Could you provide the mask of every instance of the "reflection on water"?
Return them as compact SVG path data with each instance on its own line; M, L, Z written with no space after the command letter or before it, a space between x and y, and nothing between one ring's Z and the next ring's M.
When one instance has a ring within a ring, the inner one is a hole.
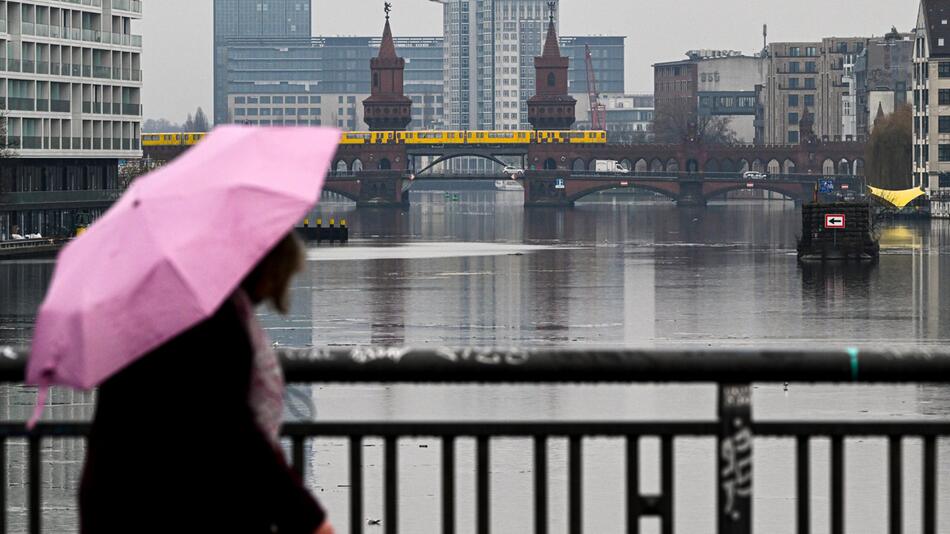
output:
M260 320L281 345L546 346L801 346L821 348L851 346L942 346L950 335L941 272L950 273L950 226L945 222L889 223L881 228L882 256L876 265L799 265L794 255L800 216L789 202L736 202L682 210L667 202L603 202L578 205L575 209L522 209L519 193L461 193L458 202L439 193L413 194L411 210L356 210L350 205L320 205L317 215L347 219L354 239L349 246L314 246L305 272L295 281L289 317L264 313ZM714 395L711 387L394 387L318 385L294 387L287 417L329 420L430 419L698 419L713 417ZM950 397L943 386L813 387L793 384L789 393L768 385L755 389L756 418L950 418ZM530 531L531 445L523 440L499 440L492 445L495 532ZM401 443L401 528L408 532L437 532L439 443L422 439ZM793 448L787 442L758 440L756 527L764 533L792 532L794 522ZM848 525L862 532L884 532L884 444L874 440L854 440L848 444L848 487ZM621 531L622 445L609 439L585 442L587 529L592 533ZM27 344L33 319L54 266L48 262L0 263L0 343ZM677 445L678 532L711 532L714 444L708 440L680 440ZM80 444L49 440L44 483L50 525L58 532L73 530L74 512L71 502L82 454ZM308 481L335 512L338 528L347 530L346 443L320 439L307 450L312 468ZM552 529L565 530L566 446L555 439L551 452ZM381 444L369 439L365 446L367 517L382 517ZM461 440L458 453L460 528L473 515L473 443ZM23 528L23 444L9 444L11 521ZM93 395L57 392L54 418L82 419L91 416ZM2 388L0 410L9 421L25 418L34 397L20 388ZM649 439L643 446L644 492L659 491L658 446ZM818 440L813 451L815 481L827 476L827 443ZM814 509L818 518L827 513L827 489L816 481ZM907 468L908 499L919 498L919 470ZM950 463L941 462L941 503L949 496ZM919 465L919 445L912 440L906 446L908 466ZM908 504L908 528L919 526L919 514ZM942 525L950 525L950 510L942 507ZM943 442L939 452L950 460L950 448Z

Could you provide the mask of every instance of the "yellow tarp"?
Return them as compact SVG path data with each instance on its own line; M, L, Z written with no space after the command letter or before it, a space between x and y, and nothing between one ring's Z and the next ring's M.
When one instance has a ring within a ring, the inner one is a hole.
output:
M886 190L868 186L873 196L877 197L899 209L903 208L916 199L925 194L923 190L916 188L898 191Z

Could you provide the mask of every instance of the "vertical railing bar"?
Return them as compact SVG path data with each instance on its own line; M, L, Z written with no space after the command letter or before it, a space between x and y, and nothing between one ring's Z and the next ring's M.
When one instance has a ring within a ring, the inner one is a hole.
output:
M455 515L455 436L446 436L442 438L442 516L443 534L455 534Z
M489 436L479 436L477 439L477 466L476 511L477 515L476 530L477 534L488 534L490 530L490 457Z
M363 484L362 461L362 436L350 436L349 442L350 496L350 530L351 534L362 534L363 530Z
M398 530L398 449L397 451L398 442L396 436L388 436L385 438L384 495L384 529L386 534L396 534Z
M304 436L292 436L292 468L301 480L304 480L305 473L304 448Z
M831 499L831 534L844 534L844 446L843 437L839 436L832 437L831 464L831 474L832 478Z
M661 445L662 491L661 506L662 530L662 534L674 534L674 519L673 515L674 491L673 436L663 436Z
M29 520L28 527L30 534L40 534L42 529L41 522L41 476L40 451L41 439L39 434L31 433L28 438L29 489L28 510L28 514Z
M568 478L569 494L569 522L571 534L582 534L583 528L582 505L583 485L582 462L582 437L578 435L571 435L569 441L569 474Z
M6 534L7 530L7 454L7 439L0 437L0 534Z
M548 481L547 472L547 436L534 436L534 481L535 515L534 528L535 534L547 534L548 527L547 516L548 507L547 490Z
M627 469L626 484L627 516L627 527L626 532L629 534L639 534L641 510L640 503L639 472L639 436L629 435L626 438L626 465Z
M923 530L924 534L936 534L937 503L936 502L937 490L936 471L937 467L936 436L926 436L924 440L923 477Z
M889 512L890 534L901 534L903 521L902 504L903 495L902 486L902 436L890 436L889 441Z
M796 457L797 483L797 534L810 534L810 504L810 440L809 436L800 436L797 438Z

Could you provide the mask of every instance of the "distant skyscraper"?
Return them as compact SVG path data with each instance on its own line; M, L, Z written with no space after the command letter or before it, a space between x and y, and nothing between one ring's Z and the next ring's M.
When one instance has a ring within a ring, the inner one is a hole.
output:
M214 123L228 123L227 108L227 52L228 42L245 39L264 38L291 38L296 37L309 38L311 34L311 0L214 0Z
M530 128L527 118L527 100L534 94L535 84L534 58L541 55L549 15L548 0L431 0L444 5L445 70L444 91L446 125L453 128L472 129L509 129Z

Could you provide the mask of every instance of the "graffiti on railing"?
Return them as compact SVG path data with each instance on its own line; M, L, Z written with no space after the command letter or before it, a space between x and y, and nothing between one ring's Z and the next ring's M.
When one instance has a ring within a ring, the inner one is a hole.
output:
M751 509L753 466L753 434L751 428L751 388L747 383L738 385L723 385L720 390L719 414L721 423L719 441L720 529L720 533L745 533L749 524Z

